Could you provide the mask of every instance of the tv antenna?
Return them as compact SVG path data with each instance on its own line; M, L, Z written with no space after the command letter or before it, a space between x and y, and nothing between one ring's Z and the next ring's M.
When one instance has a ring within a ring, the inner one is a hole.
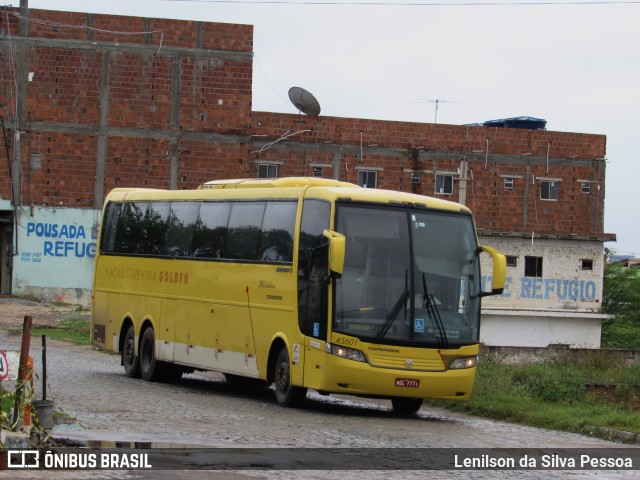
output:
M298 111L310 116L317 116L320 114L321 108L317 99L309 92L303 88L299 87L291 87L288 93L289 99L298 110Z
M427 103L434 104L434 124L437 124L437 116L440 102L441 103L461 103L459 102L451 101L443 99L418 99L415 101L411 103Z

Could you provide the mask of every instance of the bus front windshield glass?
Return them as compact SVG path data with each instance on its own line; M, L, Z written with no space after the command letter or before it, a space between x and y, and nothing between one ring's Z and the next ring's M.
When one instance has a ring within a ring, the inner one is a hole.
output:
M479 336L480 302L480 271L475 232L471 215L412 208L384 208L368 206L339 205L336 230L346 236L346 251L343 274L335 283L335 304L333 320L333 331L357 337L364 341L385 344L450 347L477 343Z

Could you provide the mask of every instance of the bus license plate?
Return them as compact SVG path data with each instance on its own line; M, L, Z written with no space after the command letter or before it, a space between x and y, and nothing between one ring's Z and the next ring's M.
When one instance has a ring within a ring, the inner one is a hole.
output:
M416 379L409 379L397 378L395 381L395 386L398 387L418 388L419 387L420 381Z

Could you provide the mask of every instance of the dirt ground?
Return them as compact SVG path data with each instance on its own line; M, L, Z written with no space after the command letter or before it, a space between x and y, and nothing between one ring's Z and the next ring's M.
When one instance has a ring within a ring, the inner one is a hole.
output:
M60 322L66 318L80 314L89 316L89 311L77 305L44 303L27 299L5 296L0 297L0 325L11 326L22 328L25 316L32 316L32 327L53 327L58 326Z

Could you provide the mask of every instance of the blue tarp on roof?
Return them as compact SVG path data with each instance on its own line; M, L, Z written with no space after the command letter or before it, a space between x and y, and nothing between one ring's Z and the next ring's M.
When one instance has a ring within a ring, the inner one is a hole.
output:
M485 121L482 125L487 127L510 128L515 128L535 130L544 130L546 126L547 120L525 116L517 117Z

